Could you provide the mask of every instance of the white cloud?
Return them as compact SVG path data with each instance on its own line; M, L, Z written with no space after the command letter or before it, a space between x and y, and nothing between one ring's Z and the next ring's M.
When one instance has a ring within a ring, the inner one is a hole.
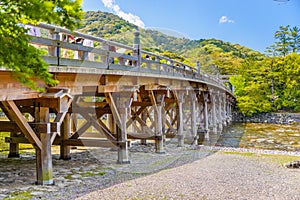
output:
M221 24L224 23L234 23L234 20L229 19L227 16L223 16L219 19L219 23Z
M131 13L126 13L123 11L121 9L116 3L115 0L102 0L103 3L105 7L111 10L115 13L120 17L127 21L136 25L140 27L144 28L145 26L144 22L140 19L140 17L135 15Z

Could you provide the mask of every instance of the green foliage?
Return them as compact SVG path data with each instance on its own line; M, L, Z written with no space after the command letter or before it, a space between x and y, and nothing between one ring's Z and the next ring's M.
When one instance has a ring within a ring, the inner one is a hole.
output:
M131 24L115 15L111 13L96 11L98 12L91 11L89 11L84 14L84 19L82 20L82 24L77 31L82 32L96 36L105 38L109 38L116 34L125 33L123 32L132 31L138 29L138 27L132 24Z
M300 99L300 55L293 53L285 57L281 58L275 58L275 62L273 67L274 81L274 103L277 109L291 110L300 111L300 105L299 103Z
M247 115L252 115L256 113L265 112L269 112L273 110L272 103L272 96L271 83L267 77L269 71L268 66L264 64L267 62L268 58L262 60L258 60L252 57L246 59L241 68L238 76L232 76L230 80L233 85L235 85L235 94L237 99L237 103L239 108L241 112Z
M52 79L52 75L48 72L48 68L46 63L40 58L43 52L28 44L31 38L27 33L26 35L27 30L25 27L20 25L20 23L25 24L38 24L39 22L43 22L51 24L55 24L73 29L79 25L79 18L80 20L82 15L81 6L81 0L48 1L44 0L18 1L5 0L0 2L0 40L1 44L0 49L0 65L12 70L15 78L19 80L22 83L33 89L39 89L36 80L36 78L42 81L46 84L55 85L57 82Z
M283 57L275 57L271 58L267 57L262 60L248 59L243 63L242 68L238 71L239 75L231 77L231 82L235 87L235 94L237 98L238 106L242 113L247 115L251 115L255 113L266 112L277 110L296 111L300 111L300 107L299 103L300 99L300 55L293 53Z

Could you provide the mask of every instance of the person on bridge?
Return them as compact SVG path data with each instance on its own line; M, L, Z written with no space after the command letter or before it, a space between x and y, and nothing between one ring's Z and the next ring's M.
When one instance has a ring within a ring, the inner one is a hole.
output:
M79 37L74 37L71 43L79 45L83 45L84 39ZM79 58L78 53L78 51L74 51L74 59L78 59Z
M28 30L27 34L32 36L39 37L41 36L40 29L40 28L30 25L25 25L26 28L28 28Z
M112 45L109 45L109 51L112 52L116 52L116 47ZM113 64L114 64L114 57L111 57L110 59L110 63Z

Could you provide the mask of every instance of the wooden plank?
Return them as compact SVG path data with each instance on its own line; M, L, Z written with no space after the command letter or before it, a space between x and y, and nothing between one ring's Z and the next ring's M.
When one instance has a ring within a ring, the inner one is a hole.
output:
M65 145L74 146L79 146L96 147L113 147L124 144L122 143L124 142L113 142L108 140L98 139L68 139L70 140L65 140Z
M32 144L41 150L42 150L42 144L40 140L37 136L36 134L27 122L26 120L16 105L13 101L9 100L10 101L3 101L2 104L8 113L11 119L15 121L18 126L28 139L30 142Z
M108 103L106 102L86 102L80 101L82 102L78 102L77 105L83 107L104 107L108 105Z
M20 132L22 131L15 122L7 121L0 121L0 131L3 132ZM38 134L42 132L46 132L47 130L47 124L49 123L39 122L41 123L29 122L29 126ZM53 122L51 123L50 124L50 128L51 132L60 132L60 127L59 123Z
M141 139L152 140L156 140L157 138L157 136L150 135L150 136L146 134L142 134L128 133L127 136L128 139Z
M5 137L5 142L8 143L17 143L30 144L30 143L28 139L24 137Z
M152 103L150 102L143 102L133 101L131 106L133 107L142 106L140 107L145 107L152 106Z

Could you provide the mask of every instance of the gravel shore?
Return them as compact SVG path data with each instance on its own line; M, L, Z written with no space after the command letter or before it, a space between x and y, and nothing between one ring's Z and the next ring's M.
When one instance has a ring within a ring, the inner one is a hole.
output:
M241 155L233 154L216 153L197 161L175 168L164 170L158 173L119 184L103 190L96 191L78 198L78 200L89 199L196 199L273 199L281 200L286 199L300 199L300 173L296 170L287 170L265 158L251 157Z
M23 163L18 159L9 160L1 158L1 163L6 162L4 166L0 165L0 181L0 198L14 198L19 199L27 195L25 199L155 199L300 199L300 169L286 169L282 164L287 161L300 160L300 152L271 151L221 147L191 146L179 147L175 144L167 144L165 154L155 154L154 145L150 144L146 146L134 145L130 148L130 164L122 165L116 164L117 152L110 149L96 148L72 150L72 161L63 161L58 159L58 155L54 153L53 164L55 186L37 186L33 184L35 179L35 167L34 156L26 156ZM21 162L22 166L17 167Z

